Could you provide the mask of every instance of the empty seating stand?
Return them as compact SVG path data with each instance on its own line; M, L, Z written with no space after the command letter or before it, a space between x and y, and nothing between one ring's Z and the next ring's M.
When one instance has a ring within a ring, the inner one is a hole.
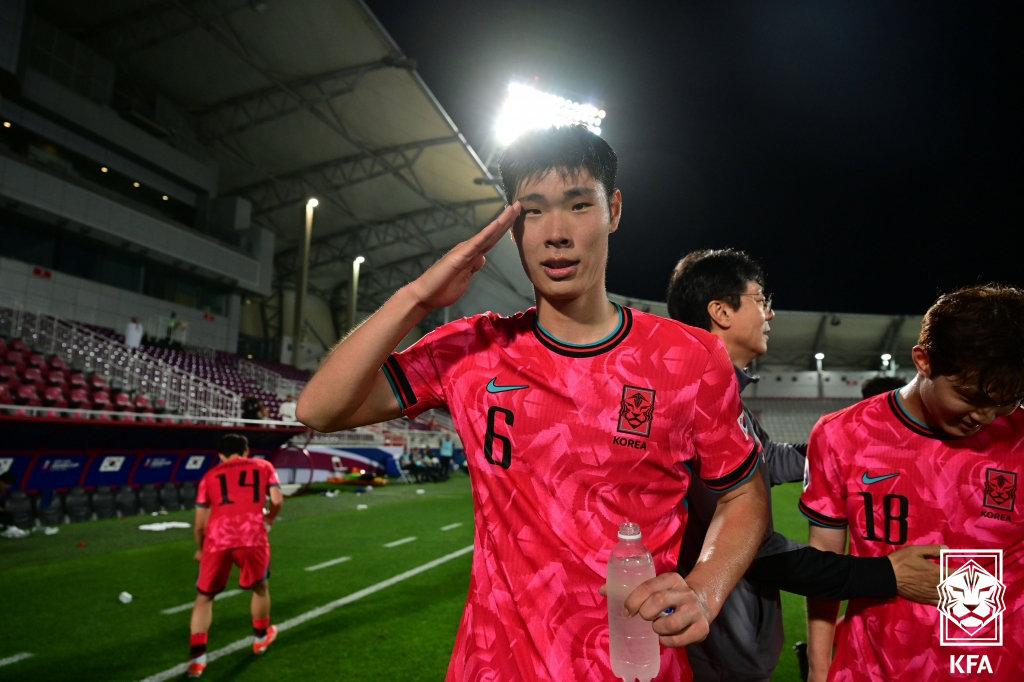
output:
M161 487L159 496L160 502L164 510L169 511L177 511L181 509L181 505L178 488L175 484L168 482Z

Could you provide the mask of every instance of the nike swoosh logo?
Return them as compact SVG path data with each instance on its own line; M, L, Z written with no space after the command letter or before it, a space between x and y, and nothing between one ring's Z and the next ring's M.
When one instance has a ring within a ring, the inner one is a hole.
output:
M863 484L868 485L874 484L887 479L895 477L899 475L899 473L893 473L875 477L869 476L868 472L864 472L861 480Z
M498 393L529 388L529 385L512 385L504 386L496 384L496 377L490 380L486 387L487 392L492 393Z

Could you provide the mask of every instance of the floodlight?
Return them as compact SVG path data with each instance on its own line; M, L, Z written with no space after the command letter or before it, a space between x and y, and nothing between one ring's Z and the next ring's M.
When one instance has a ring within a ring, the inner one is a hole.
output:
M580 123L596 134L600 134L603 121L607 112L591 104L580 103L552 94L543 92L529 85L513 82L508 85L508 92L495 124L495 137L501 147L507 146L519 135L527 130Z
M884 353L880 356L882 361L887 363L892 360L892 355L888 353Z
M820 352L814 354L814 359L819 360L823 360L825 357L824 353Z

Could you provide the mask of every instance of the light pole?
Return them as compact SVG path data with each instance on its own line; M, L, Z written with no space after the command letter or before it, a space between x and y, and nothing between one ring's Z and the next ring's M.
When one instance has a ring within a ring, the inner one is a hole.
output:
M824 392L823 361L826 355L822 352L816 352L814 356L816 363L817 373L818 395L819 399L824 397Z
M350 297L348 311L348 331L350 331L355 327L356 321L356 312L360 266L366 259L362 256L358 256L352 260L352 276L350 284Z
M300 341L302 333L304 314L304 307L308 278L309 260L313 214L314 209L318 204L318 199L311 198L306 202L305 227L303 249L300 261L300 278L295 297L292 354L292 365L298 368L300 357Z

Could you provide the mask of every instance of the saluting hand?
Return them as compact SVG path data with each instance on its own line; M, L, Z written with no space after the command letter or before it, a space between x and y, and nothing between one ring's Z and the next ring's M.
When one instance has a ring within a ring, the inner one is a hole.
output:
M485 255L503 236L520 216L521 208L519 201L505 208L497 218L472 237L458 244L409 285L407 289L423 307L429 311L450 305L458 300L466 290L472 275L482 268L486 260Z

